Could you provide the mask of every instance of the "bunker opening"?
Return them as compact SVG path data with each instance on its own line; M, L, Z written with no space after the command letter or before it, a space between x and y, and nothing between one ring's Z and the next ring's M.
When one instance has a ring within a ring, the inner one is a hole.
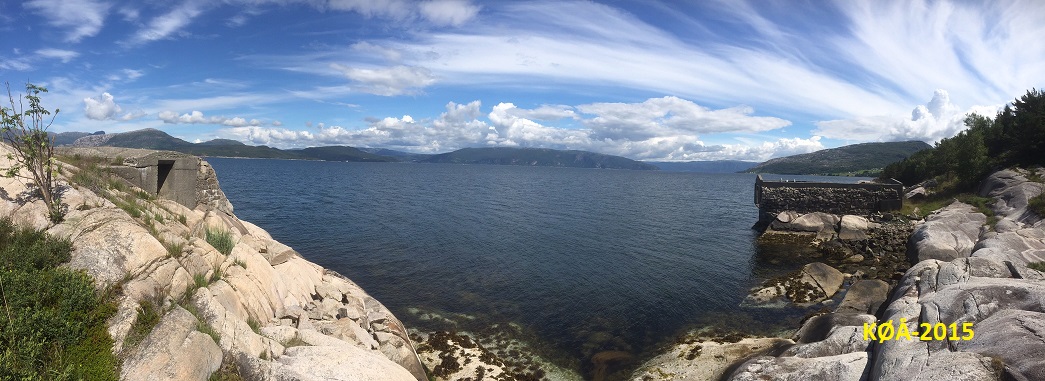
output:
M165 186L168 178L173 169L175 162L174 160L159 160L157 167L158 170L157 175L157 184L156 188L157 192L157 195L164 196L169 193L169 189L166 189Z

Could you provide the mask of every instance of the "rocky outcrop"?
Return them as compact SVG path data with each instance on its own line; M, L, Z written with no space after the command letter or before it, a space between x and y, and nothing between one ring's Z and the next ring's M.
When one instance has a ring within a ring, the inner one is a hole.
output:
M844 280L844 275L835 268L819 262L815 262L805 265L800 269L782 277L770 279L759 289L755 290L744 300L744 304L754 306L778 305L786 300L799 305L809 305L817 303L832 297L842 285Z
M1029 263L1045 261L1045 222L1027 208L1028 200L1042 193L1043 184L1028 180L1024 170L1007 170L995 173L982 183L981 196L994 198L993 210L998 223L988 226L988 217L970 205L955 202L932 215L911 234L909 242L911 258L920 261L907 270L886 300L887 284L879 280L860 280L850 286L843 300L833 313L808 319L794 338L796 344L776 356L762 356L749 359L727 378L733 380L774 380L797 379L839 380L1045 380L1045 308L1045 274L1027 267ZM928 327L928 340L919 339ZM899 336L899 332L909 332L909 337ZM888 325L886 331L874 328Z
M1040 359L1045 350L1043 307L1045 303L1045 274L1026 267L1027 262L1038 261L1045 246L1045 227L1040 218L1026 209L1027 200L1041 193L1042 184L1028 181L1020 169L996 172L983 182L980 195L997 199L992 208L999 219L994 231L983 225L984 217L965 204L955 203L947 207L921 227L911 241L915 255L926 259L909 269L896 289L881 321L897 322L905 318L913 333L923 323L931 325L970 324L971 334L952 339L950 332L941 340L890 340L876 347L871 377L877 380L905 380L914 375L932 375L970 380L990 380L1005 379L1028 380L1045 379L1045 374Z
M212 192L193 209L170 200L140 197L137 189L91 188L63 182L63 201L70 206L64 222L51 226L42 203L29 197L29 190L20 182L0 177L0 212L21 224L46 229L51 234L70 239L74 248L68 266L85 271L95 279L99 288L119 285L118 311L109 321L109 331L115 342L114 350L123 361L121 380L204 380L220 369L236 369L243 378L257 380L423 380L428 379L404 327L391 312L352 281L308 261L258 227L236 218L209 165L203 165L200 177ZM139 311L147 306L158 311L160 320L139 343L126 339L131 331L142 329ZM232 242L231 252L220 252L206 239L208 231L227 232ZM66 164L64 177L79 170Z

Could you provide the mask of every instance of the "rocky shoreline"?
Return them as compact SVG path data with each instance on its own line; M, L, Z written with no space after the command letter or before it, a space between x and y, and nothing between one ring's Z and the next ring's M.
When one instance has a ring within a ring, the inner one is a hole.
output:
M99 289L117 288L117 312L107 323L115 345L113 351L122 362L120 380L192 380L223 379L278 380L428 380L403 324L389 310L350 280L304 259L299 253L275 240L261 228L237 218L217 183L217 177L207 162L182 154L177 160L191 160L196 172L178 181L196 192L197 205L191 208L112 178L96 178L99 166L122 166L147 159L157 151L111 148L96 148L76 153L79 162L63 164L62 196L69 209L62 223L51 224L42 201L32 199L26 185L14 179L0 178L0 213L20 225L45 230L51 235L69 239L74 246L68 266L91 275ZM8 146L0 146L0 166L9 166L6 156ZM228 244L219 250L211 235L224 236ZM156 321L148 324L147 316L157 316ZM82 157L102 158L93 162Z
M347 278L309 262L258 227L236 218L209 165L200 159L196 179L198 205L192 208L133 187L110 185L98 189L67 181L82 168L66 164L63 199L70 207L65 222L50 224L43 203L32 200L24 183L0 178L0 215L74 242L70 267L90 273L100 288L118 287L118 311L108 324L125 380L207 379L216 374L263 380L509 380L581 379L583 375L547 360L541 350L526 342L510 323L480 333L408 330L390 311ZM588 378L599 380L782 380L787 379L854 380L960 379L967 380L1045 380L1045 274L1027 266L1045 260L1045 221L1027 208L1029 199L1042 193L1045 185L1027 179L1044 176L1017 169L996 172L984 181L979 196L993 198L991 219L974 207L956 201L919 222L895 214L847 215L780 213L758 240L760 245L786 247L790 250L763 250L767 261L802 265L799 270L766 280L744 303L755 307L798 306L810 312L790 337L759 337L707 328L691 331L646 359L615 350L594 353L582 366ZM114 163L155 151L120 149L93 149ZM129 339L141 326L145 311L158 312L159 320L139 339ZM209 238L210 230L228 233L232 246L220 250Z
M906 222L903 216L869 215L867 229L850 229L865 226L860 218L813 213L802 215L781 213L762 238L766 244L806 245L804 250L794 251L837 266L846 286L829 293L839 281L829 265L815 262L781 279L772 279L751 294L764 302L774 298L823 308L806 319L790 339L772 338L775 350L765 351L765 343L733 344L741 353L730 367L721 367L722 353L706 356L706 341L680 343L661 356L644 364L633 380L912 380L1045 380L1045 295L1045 273L1029 268L1027 264L1045 261L1045 221L1026 207L1029 199L1042 193L1044 185L1027 178L1041 178L1045 170L1017 170L998 171L983 181L978 195L993 198L991 220L974 207L957 201L920 221Z

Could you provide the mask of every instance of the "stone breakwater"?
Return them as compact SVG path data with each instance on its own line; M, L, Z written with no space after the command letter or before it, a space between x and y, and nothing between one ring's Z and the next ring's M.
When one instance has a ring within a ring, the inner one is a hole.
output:
M902 206L902 184L897 183L889 184L868 183L862 184L818 183L794 181L765 181L758 175L755 185L755 204L759 207L760 215L756 227L763 228L782 212L791 212L801 214L819 212L837 215L869 215L876 212L896 210Z
M94 278L98 288L119 287L118 311L108 322L116 353L122 361L121 380L206 380L216 372L234 373L251 380L423 380L428 379L403 325L388 309L347 278L309 262L291 248L276 241L262 229L236 217L217 184L217 177L206 161L198 161L199 176L188 180L206 185L195 209L164 198L142 197L144 190L133 188L88 189L65 181L80 169L66 163L63 175L63 201L70 207L63 223L50 224L43 203L31 197L29 188L14 179L0 178L0 214L22 225L42 229L55 236L68 238L74 245L69 267L83 270ZM141 313L148 308L159 312L159 321L140 340L129 340L132 331L141 329ZM207 230L227 232L232 240L231 250L223 254L206 240ZM126 158L135 150L101 149L97 154ZM6 158L8 147L0 145L0 167L10 165Z
M714 365L718 359L700 355L707 342L693 341L676 345L668 354L678 356L648 362L636 373L635 380L713 379L742 380L1045 380L1045 273L1029 268L1027 264L1045 261L1045 221L1027 208L1028 200L1043 192L1044 184L1028 180L1045 174L1040 168L1033 177L1025 170L1002 170L984 180L979 191L980 196L994 198L992 209L998 222L988 226L988 218L973 207L956 201L915 225L906 245L915 264L886 285L882 278L854 280L848 288L837 290L844 298L836 306L827 299L821 303L830 312L811 316L789 339L771 338L764 342L732 343L731 348L744 354L728 368ZM837 227L834 233L840 233L843 223L821 214L805 218ZM829 239L830 231L808 229L813 239ZM926 327L943 327L947 332L934 332L922 341ZM790 224L806 215L784 215L782 224ZM803 275L831 274L822 271L803 271ZM956 335L950 327L969 328ZM810 283L821 287L824 283L818 279ZM896 246L879 242L882 247ZM710 373L705 369L722 369Z

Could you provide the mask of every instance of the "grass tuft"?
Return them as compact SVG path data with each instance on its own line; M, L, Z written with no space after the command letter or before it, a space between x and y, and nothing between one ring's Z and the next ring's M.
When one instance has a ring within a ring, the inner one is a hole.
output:
M235 244L233 241L232 235L230 231L219 229L213 229L209 227L205 231L206 237L206 241L213 247L221 253L226 256L230 254Z

